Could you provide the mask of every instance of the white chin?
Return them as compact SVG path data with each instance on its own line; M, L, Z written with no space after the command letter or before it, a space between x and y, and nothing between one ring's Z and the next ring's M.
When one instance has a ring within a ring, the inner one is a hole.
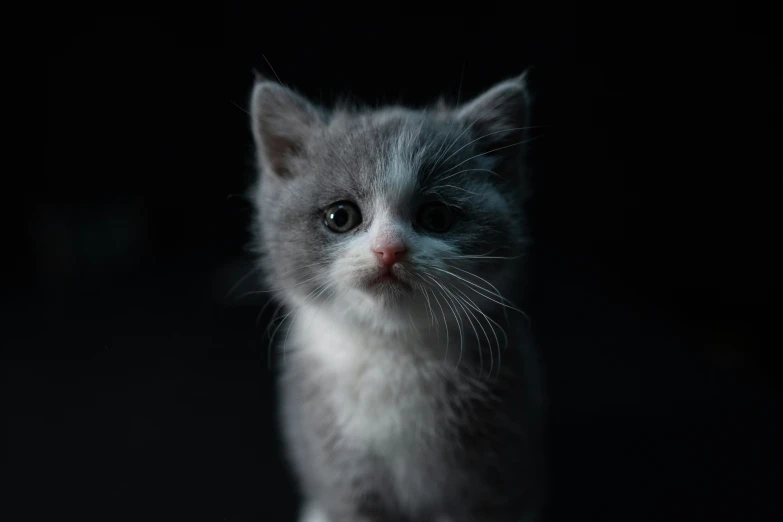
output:
M373 287L362 289L355 289L346 293L344 298L334 302L333 309L336 313L343 316L350 321L356 320L373 325L381 323L387 328L394 328L394 324L398 323L403 326L409 323L408 311L412 305L412 294L401 287L388 286L388 287Z

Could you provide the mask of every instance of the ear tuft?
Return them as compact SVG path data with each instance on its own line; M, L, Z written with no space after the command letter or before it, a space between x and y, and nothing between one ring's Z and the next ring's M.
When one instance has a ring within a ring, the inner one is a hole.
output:
M470 127L473 135L480 140L476 141L479 147L489 150L505 146L511 148L512 144L526 141L529 118L530 97L527 86L527 80L528 70L520 75L497 84L474 99L457 109L456 117Z
M324 123L321 114L310 102L290 89L278 83L268 80L256 72L257 78L251 97L251 122L260 164L264 174L273 174L284 178L292 173L289 168L291 158L301 154L307 141Z
M252 72L254 77L254 82L257 83L261 83L269 80L257 69L256 68L252 68Z

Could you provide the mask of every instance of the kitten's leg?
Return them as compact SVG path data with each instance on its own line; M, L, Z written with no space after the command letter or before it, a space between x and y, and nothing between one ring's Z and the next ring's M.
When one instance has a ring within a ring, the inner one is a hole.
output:
M299 522L330 522L324 511L311 502L308 502L305 506L301 513L299 517Z

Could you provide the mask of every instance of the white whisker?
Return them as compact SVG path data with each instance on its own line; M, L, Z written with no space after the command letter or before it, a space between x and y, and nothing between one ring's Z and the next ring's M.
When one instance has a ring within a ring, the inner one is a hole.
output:
M260 265L248 271L244 276L243 276L229 289L224 298L228 298L247 278L261 270Z
M449 296L455 304L460 306L464 310L469 323L473 329L478 344L479 362L479 367L480 371L483 371L483 354L481 348L481 341L475 326L471 318L471 314L478 324L478 318L470 310L466 308L463 302L441 283L437 282L438 286ZM479 322L479 327L481 328L485 335L490 353L490 359L492 360L492 353L490 341L488 336L482 325ZM492 362L490 364L490 375L492 370Z
M469 161L482 156L493 153L497 151L527 143L531 142L539 137L534 137L529 139L517 142L490 150L470 157L447 170L443 172L444 174L449 172Z
M523 255L513 256L497 256L475 255L469 255L448 257L440 258L444 260L465 259L471 259L508 260L513 260L522 258L527 256Z
M489 169L470 168L472 169L464 169L459 171L455 173L450 174L440 179L440 181L444 181L448 179L456 176L462 173L474 171L491 173L492 175L503 178L502 176L494 171Z
M292 316L296 312L304 305L309 297L313 295L320 290L328 286L325 282L324 284L318 286L309 293L305 298L304 302L290 311L281 318L280 322L274 331L269 339L269 346L270 354L274 343L274 340L279 330L288 318ZM275 313L284 305L282 303L277 309ZM267 330L268 331L274 321L274 319L268 327ZM283 353L285 363L285 352L284 355ZM271 360L271 354L270 357Z
M462 277L447 270L434 266L429 267L442 272L443 272L464 282L470 285L480 289L502 300L510 302L509 300L502 296L499 292L495 293L485 288ZM515 307L507 305L503 303L498 303L513 309L517 310ZM490 283L476 275L470 274L476 277L489 284Z
M281 288L268 290L264 290L250 291L242 295L242 297L249 295L261 294L270 293L277 293L297 287L318 278L322 276L319 274L315 276L288 287Z
M269 67L270 68L280 84L287 87L287 86L280 78L271 64L271 63L262 52L262 57L266 62Z
M482 113L470 124L464 129L460 135L458 135L448 148L444 151L443 155L445 156L457 142L457 141L485 115L499 106L503 101L502 100L495 105ZM437 160L433 169L434 170L441 164L440 160Z
M468 271L455 266L449 267L457 270L476 278L484 282L492 288L498 297L502 297L502 295L498 289L489 281L479 276ZM503 309L504 316L507 321L507 311L505 307ZM509 300L503 297L503 300L511 304L514 304Z
M278 315L284 305L281 301L275 309L269 322L265 330L265 335L268 341L267 348L268 369L271 369L272 353L272 337L270 337L270 331L272 326L277 319ZM266 306L274 300L270 299L259 314L256 320L256 326L260 319Z
M448 322L446 316L445 311L436 295L434 287L430 289L432 289L433 297L437 303L442 313L444 323L446 339L445 344L444 362L447 360L449 347L449 335ZM462 356L462 351L460 351L460 355L458 359L457 366L458 366ZM422 280L426 282L423 277L419 276Z
M453 152L452 154L443 160L445 162L466 147L477 141L496 134L512 132L512 131L525 130L536 128L537 127L532 127L527 127L509 128L492 132L484 135L469 142Z
M455 308L451 304L444 293L440 291L442 296L447 305L451 310L455 318L460 335L460 354L457 362L456 367L459 367L463 354L464 346L463 337L462 322L460 317ZM433 275L426 274L428 278L432 280L437 283L437 279L432 276ZM435 295L434 291L438 289L433 287L433 295Z
M450 188L462 191L474 195L478 195L477 193L458 186L446 184L447 185L438 185L430 188L425 194L434 194L436 189L441 188Z
M460 294L465 301L467 303L479 313L483 316L491 330L495 339L498 350L498 373L499 375L502 355L499 344L499 340L493 324L499 328L504 337L504 346L503 350L507 350L509 341L507 334L502 326L484 312L478 306L470 297L453 285L451 285L453 290Z
M446 133L436 154L436 159L433 163L432 167L428 171L423 180L426 181L435 169L437 168L443 147L447 141L450 136L451 131L453 127L457 121L457 118L453 118ZM461 73L459 85L456 105L459 105L459 101L461 96L461 91L464 75L464 62L463 67ZM448 147L443 153L445 155L448 151ZM452 146L451 144L449 148Z
M440 346L440 338L439 333L440 329L439 326L439 322L437 318L434 310L431 304L428 293L426 288L423 284L421 289L423 289L428 308L430 312L432 318L433 324L436 334L436 341L438 346ZM446 346L446 350L448 350L448 346Z
M496 300L476 289L477 288L482 288L475 285L467 286L464 287L483 297L504 307L515 311L519 313L524 317L530 322L530 318L525 312L520 309L506 304Z

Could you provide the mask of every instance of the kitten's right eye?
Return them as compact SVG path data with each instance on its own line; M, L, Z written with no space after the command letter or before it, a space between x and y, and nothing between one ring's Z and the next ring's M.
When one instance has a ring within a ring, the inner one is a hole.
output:
M334 204L327 209L325 216L325 224L331 230L338 233L344 233L349 231L359 225L362 221L362 216L357 206L351 202L343 201Z

